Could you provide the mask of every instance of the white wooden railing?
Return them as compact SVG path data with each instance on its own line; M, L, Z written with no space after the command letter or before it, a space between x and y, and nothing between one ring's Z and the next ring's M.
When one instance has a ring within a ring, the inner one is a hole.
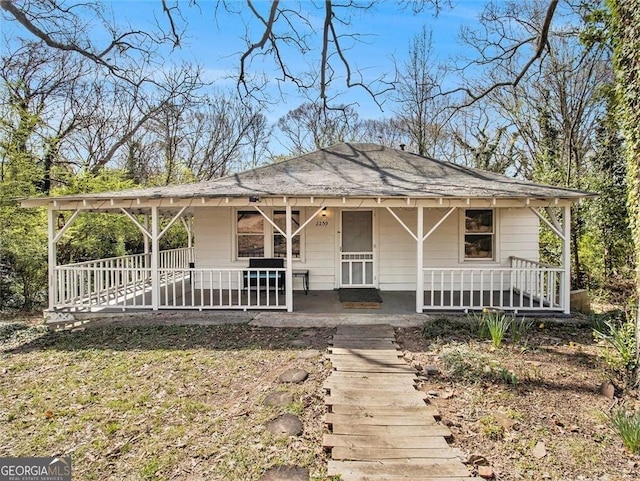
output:
M487 307L518 311L558 311L564 309L561 293L565 273L563 268L550 266L527 260L513 257L511 261L511 267L424 268L424 310L473 310Z
M168 282L160 287L160 309L196 309L200 310L219 309L286 309L284 276L286 270L282 268L214 268L210 269L160 269L160 277L171 278L173 282Z
M75 308L84 309L96 307L131 307L142 308L151 307L151 298L144 295L151 290L151 253L143 253L118 257L74 263L55 267L55 278L52 287L55 308ZM164 268L188 268L194 254L193 248L178 248L159 252L159 267ZM160 275L160 283L164 285L174 280Z
M158 309L286 309L284 290L285 268L233 268L203 269L189 268L194 261L192 248L184 248L159 252L158 289ZM132 308L152 308L152 270L150 266L150 254L133 255L59 266L55 268L54 297L54 308L68 308L76 310L87 310L107 308L127 309Z

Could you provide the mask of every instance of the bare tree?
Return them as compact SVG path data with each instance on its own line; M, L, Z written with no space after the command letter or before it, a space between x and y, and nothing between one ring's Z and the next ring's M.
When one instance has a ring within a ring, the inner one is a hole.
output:
M358 140L364 142L368 142L378 144L397 149L401 146L407 146L411 141L410 137L404 125L395 117L389 118L371 119L363 120L360 124Z
M406 130L410 139L410 148L421 155L428 155L434 157L440 156L447 147L441 144L446 138L447 98L437 95L444 78L444 73L436 63L433 53L431 33L424 26L422 31L414 37L409 48L408 58L402 66L398 68L396 89L392 97L397 105L394 109L398 124Z
M340 142L349 141L359 137L360 122L358 114L353 107L342 105L332 109L328 109L321 103L304 103L278 120L277 126L288 142L286 146L290 153L299 155Z

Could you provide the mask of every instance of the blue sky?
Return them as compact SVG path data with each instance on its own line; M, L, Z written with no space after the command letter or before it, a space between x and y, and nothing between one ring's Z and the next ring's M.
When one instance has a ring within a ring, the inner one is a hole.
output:
M388 1L380 2L372 12L354 12L350 20L350 25L342 27L342 33L357 32L363 34L362 42L354 43L346 52L353 67L361 68L368 80L373 79L385 73L393 74L393 58L402 63L412 39L426 26L433 31L434 50L439 60L444 62L449 55L459 53L461 48L457 41L457 35L461 25L473 25L486 0L453 0L453 9L444 9L436 19L430 9L416 15L409 11L400 10L396 2ZM198 0L198 6L190 6L188 0L178 0L184 18L178 20L178 27L184 27L186 34L181 48L165 54L165 68L181 59L194 61L203 67L209 80L220 88L229 88L236 84L229 78L239 67L239 57L245 46L242 36L247 28L245 23L249 17L246 2L233 0L226 2L238 11L235 15L222 11L215 15L216 2L212 0ZM169 26L159 0L105 0L104 2L118 23L129 23L132 28L151 29L158 22L165 27ZM361 118L372 118L393 115L388 105L383 113L364 91L350 88L337 99L345 103L356 103ZM284 89L285 99L274 103L267 115L272 122L306 100L291 87ZM322 1L302 1L302 10L314 13L308 20L320 31L322 24ZM304 57L291 53L288 58L299 68L305 69L310 61L318 62L319 50ZM267 15L270 2L263 0L253 0L256 7ZM15 27L9 24L3 24L1 29L11 37ZM96 39L96 45L100 45L100 25L96 24L93 34ZM256 41L262 31L254 28L250 30L251 38ZM257 64L251 70L255 72L263 70L264 66ZM319 49L318 36L312 46ZM275 91L274 82L270 82L271 88ZM20 35L29 36L20 29ZM283 0L281 4L287 6L287 0ZM79 3L72 0L67 3Z
M440 61L445 61L448 56L459 52L461 48L457 41L457 34L461 26L474 23L485 2L484 0L454 0L452 9L444 9L436 19L431 10L415 15L411 12L400 10L395 1L382 2L373 12L354 13L351 19L351 25L343 28L344 34L350 31L363 33L362 42L354 43L347 53L352 64L359 67L371 80L384 73L393 74L393 58L402 62L411 41L424 25L433 30L434 49ZM187 0L182 0L181 5L184 18L181 22L187 35L180 50L171 54L167 59L169 63L177 58L191 59L202 65L209 79L222 88L235 85L232 79L224 78L238 69L240 52L246 47L241 37L246 29L245 23L249 16L241 14L247 10L245 2L231 2L231 6L238 8L240 14L215 13L215 2L211 0L199 0L198 7L188 7ZM150 27L158 19L166 25L159 0L114 0L111 4L116 18L127 18L133 26ZM366 93L358 89L351 89L338 98L345 103L357 102L361 117L369 118L392 115L387 107L383 113ZM271 120L275 120L304 101L292 88L285 88L285 99L273 105L268 116ZM308 20L320 30L322 10L315 9L313 5L322 5L322 1L302 3L304 9L316 13ZM303 68L306 61L320 59L317 51L304 58L293 52L289 58ZM254 4L267 16L269 2L258 0ZM257 40L262 30L252 29L250 38ZM258 63L252 71L261 71Z

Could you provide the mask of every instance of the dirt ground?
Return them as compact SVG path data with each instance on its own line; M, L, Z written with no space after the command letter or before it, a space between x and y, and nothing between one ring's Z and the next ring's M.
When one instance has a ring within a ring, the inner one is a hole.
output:
M489 340L481 342L464 333L456 323L448 324L446 319L436 319L431 327L423 329L397 329L397 339L413 364L423 369L424 377L420 385L453 433L453 444L461 448L476 465L489 465L498 480L546 480L607 481L640 479L640 456L628 453L608 422L607 414L624 401L619 398L611 398L601 394L601 384L609 378L590 327L565 327L548 320L535 321L528 335L516 344L506 344L495 350ZM640 409L637 393L630 393L624 399L625 407Z
M325 480L327 454L322 448L324 401L321 386L330 371L322 356L333 329L256 328L245 324L205 326L197 325L176 326L180 320L155 318L121 322L95 322L78 331L50 332L37 319L0 322L0 456L72 454L78 479L187 480L195 479L256 480L272 465L291 464L307 467L313 480ZM486 464L498 480L630 481L640 479L640 456L628 454L606 416L621 404L638 411L640 404L636 392L613 398L600 394L601 384L608 379L606 368L589 327L556 325L552 320L538 320L521 340L493 348L490 342L477 340L461 319L437 318L421 328L398 328L395 333L408 361L423 373L419 385L453 433L452 443L464 451L475 469ZM299 437L278 440L264 431L265 422L284 412L300 416L305 432ZM276 382L279 373L294 366L310 371L309 381L289 387ZM267 393L285 389L293 394L294 402L281 408L265 407L262 402Z

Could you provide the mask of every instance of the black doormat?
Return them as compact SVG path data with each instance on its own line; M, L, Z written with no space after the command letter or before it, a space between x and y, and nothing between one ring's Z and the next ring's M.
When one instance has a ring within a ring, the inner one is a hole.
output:
M341 288L339 291L339 298L341 303L382 303L383 301L379 294L379 290L371 288Z

